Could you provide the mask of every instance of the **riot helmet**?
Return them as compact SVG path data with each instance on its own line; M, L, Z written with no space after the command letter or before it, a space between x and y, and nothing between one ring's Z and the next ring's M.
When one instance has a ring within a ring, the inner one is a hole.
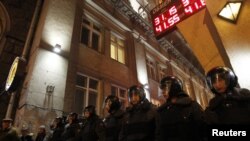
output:
M109 95L105 100L105 105L109 106L108 107L108 112L111 113L111 112L119 110L121 106L121 102L120 102L118 97L113 95Z
M68 122L71 123L77 122L78 118L78 114L74 112L70 112L72 113L69 113L68 118Z
M52 128L61 127L63 126L63 118L61 117L56 117L53 122Z
M69 116L76 117L78 117L78 114L74 112L71 112L70 114L69 112Z
M89 114L89 118L90 117L96 114L95 106L94 105L90 105L84 108L84 116L87 112Z
M170 76L172 75L168 76L167 76L163 78L162 79L160 82L160 88L164 97L166 98L170 98L174 96L178 96L179 93L183 91L183 85L180 79L174 76ZM167 95L164 95L165 94Z
M214 68L213 68L207 73L206 78L207 84L211 91L215 94L225 93L232 90L237 84L237 77L233 72L232 70L226 67L219 66Z
M132 102L134 101L130 99L134 96L132 95L136 95L139 96L139 100L138 103L144 100L145 98L145 92L143 87L142 86L134 85L132 86L128 89L128 94L130 103L135 104L135 102Z

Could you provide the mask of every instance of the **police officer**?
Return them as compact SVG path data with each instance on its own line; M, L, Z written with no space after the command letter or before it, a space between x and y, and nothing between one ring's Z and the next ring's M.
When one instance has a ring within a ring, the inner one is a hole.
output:
M128 91L129 101L131 105L131 107L127 108L123 123L122 124L122 128L120 134L120 141L153 141L154 139L155 125L155 117L156 113L155 106L148 101L145 96L145 92L143 88L143 87L136 85L130 87Z
M52 125L51 126L51 130L50 134L48 138L48 141L63 141L62 136L61 136L64 131L64 127L63 118L61 117L56 117L54 120Z
M118 97L113 95L109 95L105 100L105 108L108 112L109 114L104 120L105 125L106 129L105 128L106 136L106 141L118 141L119 137L120 129L121 129L122 119L124 115L124 111L122 110L121 109L121 102L120 102Z
M71 112L68 116L68 122L65 126L64 129L64 133L63 131L62 136L63 141L74 141L76 140L78 136L77 137L80 127L78 120L78 114L74 112Z
M206 79L207 77L207 83L209 87L215 96L210 100L209 105L205 110L206 116L208 123L213 124L245 124L250 125L250 92L248 89L236 88L237 83L237 76L233 73L231 69L224 67L219 66L219 67L212 68L207 74Z
M90 105L86 107L85 106L83 113L84 111L85 120L83 120L82 126L80 132L80 140L83 141L105 141L105 129L103 121L102 121L96 113L95 106L91 105Z
M156 141L199 141L204 139L205 137L203 136L205 131L204 113L201 107L197 102L192 100L183 90L183 86L181 80L174 76L165 76L160 82L160 87L162 95L166 98L166 102L158 108L157 112L158 112L156 120L157 121L156 134Z

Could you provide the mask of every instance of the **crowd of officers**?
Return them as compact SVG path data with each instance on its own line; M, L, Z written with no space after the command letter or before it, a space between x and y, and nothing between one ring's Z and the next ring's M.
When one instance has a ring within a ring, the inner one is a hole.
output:
M183 89L182 81L175 76L165 76L160 82L161 93L167 101L159 107L155 106L146 99L144 88L137 85L131 86L128 91L128 94L130 105L125 111L121 109L121 103L118 97L113 95L108 96L105 100L105 107L109 114L109 115L102 120L96 113L95 106L91 105L84 108L84 119L79 120L76 113L69 113L67 123L65 123L63 118L59 117L55 118L49 134L42 140L37 141L206 141L209 133L208 128L214 125L250 125L250 90L239 88L237 86L237 77L229 68L223 67L216 67L207 72L207 83L209 87L214 94L214 97L210 100L209 105L204 111L197 102L191 99ZM15 139L10 137L6 140L8 133L15 134L9 129L2 129L0 136L0 141L16 141Z

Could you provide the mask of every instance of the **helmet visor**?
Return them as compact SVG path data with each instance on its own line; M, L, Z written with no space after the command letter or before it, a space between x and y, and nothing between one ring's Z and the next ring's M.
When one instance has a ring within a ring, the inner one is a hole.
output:
M224 73L216 73L216 74L212 76L210 81L211 85L215 91L216 90L218 93L222 93L226 91L230 82L230 80L228 74Z
M140 100L140 96L139 93L133 92L129 94L129 102L133 105L135 105L139 103L141 99Z
M105 108L108 112L109 111L112 103L113 102L109 99L108 98L105 102Z
M168 82L167 82L163 84L160 85L160 92L164 98L168 98L169 97L169 93L171 88L172 83L170 81Z

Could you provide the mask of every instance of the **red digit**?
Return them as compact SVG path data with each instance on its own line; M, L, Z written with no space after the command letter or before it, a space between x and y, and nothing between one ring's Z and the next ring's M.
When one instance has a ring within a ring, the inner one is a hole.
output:
M156 26L160 24L160 18L158 17L154 19L154 25Z
M200 0L201 5L204 6L206 5L205 0Z
M175 6L171 7L169 10L169 14L171 15L175 15L173 14L177 13L177 10Z
M162 31L162 28L160 24L159 26L155 27L155 31L158 33Z
M184 6L185 7L190 4L190 1L188 0L182 0L182 3Z
M168 19L169 26L171 26L178 22L179 20L180 22L180 19L177 13L176 15L175 15L172 17Z
M186 14L190 14L193 13L193 10L191 6L189 6L184 9L184 10Z
M163 28L166 29L170 26L167 25L167 22L164 22L163 24Z
M180 22L180 16L179 18L178 14L177 14L173 16L174 21L176 24L179 20Z
M197 3L197 2L194 3L195 5L196 10L200 8L198 4Z

